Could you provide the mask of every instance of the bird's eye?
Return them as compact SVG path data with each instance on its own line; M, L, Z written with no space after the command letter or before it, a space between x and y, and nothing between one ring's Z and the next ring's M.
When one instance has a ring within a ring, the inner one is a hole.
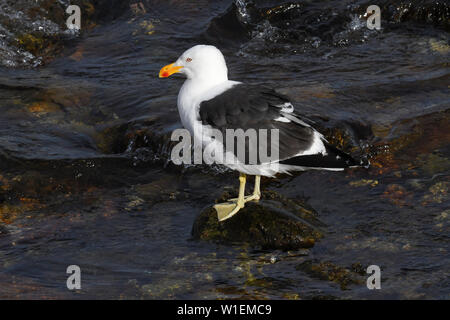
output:
M191 62L192 60L192 58L188 58L187 57L186 62Z

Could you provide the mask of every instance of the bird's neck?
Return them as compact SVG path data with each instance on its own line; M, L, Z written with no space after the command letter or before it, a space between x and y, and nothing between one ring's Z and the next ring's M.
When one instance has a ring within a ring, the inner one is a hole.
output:
M217 86L227 82L229 78L225 77L216 77L212 78L201 78L187 79L184 84L183 87L187 87L191 93L192 93L196 96L202 96L208 92L208 91Z
M178 107L185 109L191 109L196 106L203 101L208 99L209 93L213 91L217 87L229 81L227 80L217 81L205 81L198 79L187 79L184 83L179 93L178 100Z

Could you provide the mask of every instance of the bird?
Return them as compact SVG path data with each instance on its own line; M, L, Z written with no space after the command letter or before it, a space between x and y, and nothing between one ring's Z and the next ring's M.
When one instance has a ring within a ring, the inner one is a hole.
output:
M181 121L185 129L204 147L209 143L215 142L214 147L216 152L227 152L223 142L214 140L211 134L214 130L224 133L228 130L277 130L278 140L271 149L277 149L277 157L266 162L259 158L255 163L250 163L247 158L237 157L236 148L231 151L235 161L222 163L226 166L239 172L239 189L238 198L214 205L219 221L224 221L231 218L250 201L259 201L261 197L261 176L272 177L279 173L288 173L313 169L333 171L340 171L350 167L366 166L362 160L358 161L348 154L331 145L322 134L313 127L313 123L298 112L288 97L265 85L245 83L228 79L228 70L224 55L219 49L211 45L197 45L185 51L175 62L160 68L159 78L167 78L174 74L181 74L187 78L179 91L177 105ZM256 176L252 195L245 196L245 190L247 175ZM245 155L254 150L258 150L260 146L251 141L245 140Z

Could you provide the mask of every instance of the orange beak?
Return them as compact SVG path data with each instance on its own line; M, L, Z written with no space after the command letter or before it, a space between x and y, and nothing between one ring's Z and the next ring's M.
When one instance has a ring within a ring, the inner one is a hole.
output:
M171 64L166 66L165 66L160 70L159 74L159 78L166 78L170 76L175 73L177 73L184 67L180 66L174 66L174 63Z

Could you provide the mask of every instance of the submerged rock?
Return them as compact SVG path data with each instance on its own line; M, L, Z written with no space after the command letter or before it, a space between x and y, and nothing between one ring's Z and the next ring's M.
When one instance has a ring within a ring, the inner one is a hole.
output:
M360 285L363 283L365 272L365 268L359 263L355 263L349 268L344 268L336 265L329 261L325 262L319 262L315 260L307 260L296 267L297 270L304 272L314 278L321 280L330 281L339 284L341 289L344 290L348 289L348 286L354 284Z
M195 220L192 231L192 235L194 239L214 241L225 244L246 243L254 247L265 249L293 250L313 247L316 241L323 237L320 227L324 225L317 219L317 213L302 200L288 199L274 192L267 191L263 193L261 202L250 202L233 217L222 222L218 222L216 210L211 206L203 210ZM219 202L225 201L221 199Z
M62 0L58 1L50 0L31 1L27 0L18 0L14 1L0 1L0 66L11 67L36 67L46 64L62 53L65 46L74 40L80 34L80 30L75 31L68 28L66 22L69 16L66 10L70 4L80 6L81 16L81 31L92 29L99 23L113 20L126 13L131 14L130 5L130 0L125 1L121 0Z
M429 193L425 194L422 201L422 205L426 205L430 203L442 203L447 202L450 198L449 196L450 182L446 181L442 181L435 184L433 184L429 189Z
M0 224L0 237L8 235L9 233L5 226L4 226Z
M388 22L390 24L395 24L412 21L418 23L429 24L437 27L441 27L448 31L450 27L450 10L449 2L445 0L403 0L394 2L389 0L385 0L381 1L376 4L380 7L382 14L383 20ZM367 7L373 3L369 1L357 6L356 11L363 15Z

